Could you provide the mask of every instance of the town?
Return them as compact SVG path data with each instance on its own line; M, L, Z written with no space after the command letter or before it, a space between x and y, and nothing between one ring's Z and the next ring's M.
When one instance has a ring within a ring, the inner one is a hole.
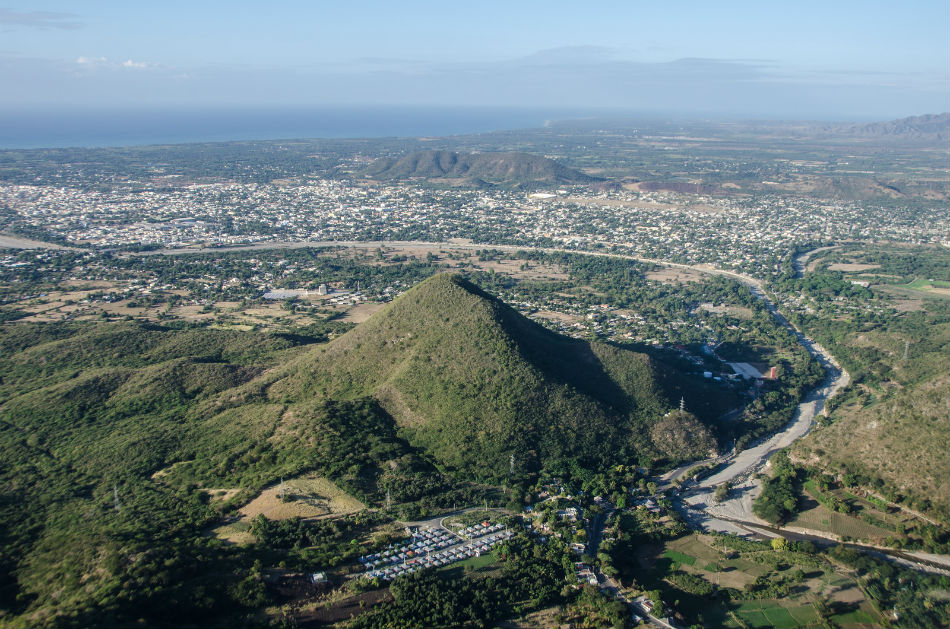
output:
M133 187L106 191L36 185L0 185L0 207L6 207L5 229L23 233L42 233L64 244L98 249L208 247L286 242L371 241L445 241L464 238L480 245L509 245L609 252L686 264L706 264L764 279L778 274L787 252L818 243L865 239L890 240L919 244L944 242L950 226L942 208L923 209L852 201L829 202L786 195L724 196L694 195L665 191L622 191L594 193L582 186L545 195L503 190L430 189L414 185L369 183L357 180L323 180L310 178L279 183L204 183L157 189L147 181Z

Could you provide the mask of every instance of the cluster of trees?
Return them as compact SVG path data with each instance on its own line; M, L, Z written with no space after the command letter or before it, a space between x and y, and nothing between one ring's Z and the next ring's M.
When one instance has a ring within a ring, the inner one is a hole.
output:
M861 553L842 545L837 545L828 552L829 557L857 571L864 590L881 613L895 619L900 626L917 627L939 627L950 626L950 607L940 594L950 589L950 577L907 569L865 553Z
M519 535L500 548L501 572L486 577L474 572L454 579L444 572L425 570L397 578L390 587L394 600L376 607L355 619L355 626L362 629L401 627L482 627L507 617L516 616L566 601L570 591L564 588L573 581L573 566L567 548L553 539L541 547L524 535Z
M336 518L321 520L304 520L298 517L282 520L270 520L261 514L251 522L251 531L259 543L268 548L300 550L307 547L308 560L320 565L337 565L372 550L359 545L356 540L378 524L388 521L388 517L384 513L368 511Z
M799 469L790 461L786 452L781 450L770 459L772 471L772 476L764 480L762 492L753 504L753 512L758 516L772 523L781 525L787 522L797 514L799 509L800 487Z

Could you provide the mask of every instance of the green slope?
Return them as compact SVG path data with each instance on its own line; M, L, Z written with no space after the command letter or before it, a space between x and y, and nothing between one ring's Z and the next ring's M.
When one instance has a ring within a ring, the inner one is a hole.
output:
M572 459L586 466L598 466L621 458L662 456L649 439L649 427L671 408L649 357L602 343L590 343L557 335L523 317L457 275L440 275L423 282L365 323L326 346L314 349L285 368L267 387L268 399L291 405L318 398L349 399L372 397L390 414L410 443L432 454L442 466L481 477L501 477L508 473L511 454L519 471L531 471L547 463Z
M643 355L609 345L568 339L548 332L457 276L437 276L415 287L366 322L326 345L295 345L292 337L191 327L174 328L132 323L7 324L0 329L0 626L128 626L140 617L155 623L172 603L191 624L209 624L248 611L235 584L246 575L254 556L199 534L265 486L307 471L317 471L371 505L381 505L389 491L396 514L411 518L439 507L482 502L493 488L465 479L523 482L525 473L545 466L553 470L686 454L667 435L656 434L671 403L663 393L677 382ZM244 489L228 502L212 502L199 487ZM707 430L693 425L702 449L712 444ZM509 455L515 455L516 478L509 478ZM122 509L113 509L116 490Z

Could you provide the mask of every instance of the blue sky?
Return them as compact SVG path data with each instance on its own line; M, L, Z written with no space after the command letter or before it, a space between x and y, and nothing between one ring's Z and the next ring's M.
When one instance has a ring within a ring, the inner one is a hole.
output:
M595 108L650 112L797 118L886 118L950 110L950 2L928 2L686 2L572 2L520 0L469 2L255 2L202 0L149 2L42 1L6 3L0 12L0 109L288 106L350 103Z

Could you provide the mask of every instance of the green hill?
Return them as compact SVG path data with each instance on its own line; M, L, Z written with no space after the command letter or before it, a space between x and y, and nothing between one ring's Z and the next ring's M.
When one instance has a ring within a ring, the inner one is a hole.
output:
M399 158L380 158L362 172L367 177L379 180L421 179L439 180L456 184L481 186L486 185L512 185L594 183L601 180L544 157L518 152L461 153L449 151L428 150L415 152Z
M0 625L16 627L65 626L130 626L136 619L159 620L173 604L193 626L246 613L260 604L242 586L256 555L200 534L263 488L305 472L317 472L370 505L381 506L390 495L393 513L408 519L455 505L505 501L497 489L500 482L516 487L531 478L526 474L543 467L553 472L602 471L604 464L690 457L715 445L708 430L692 418L667 414L679 380L643 355L610 345L563 338L535 324L458 276L440 275L419 284L355 329L327 344L299 345L304 337L136 323L7 324L0 331ZM239 489L234 497L215 501L202 488ZM508 471L514 454L515 477Z
M614 460L682 454L658 450L650 439L649 428L673 406L664 394L669 375L660 372L647 356L603 343L590 343L557 335L527 319L458 276L440 275L423 282L365 323L326 346L303 354L266 388L270 400L292 405L323 398L344 399L374 398L391 417L409 443L431 454L443 467L487 478L507 475L512 454L520 471L531 471L551 462L575 460L585 466L599 466ZM706 449L713 445L706 432L703 443Z

